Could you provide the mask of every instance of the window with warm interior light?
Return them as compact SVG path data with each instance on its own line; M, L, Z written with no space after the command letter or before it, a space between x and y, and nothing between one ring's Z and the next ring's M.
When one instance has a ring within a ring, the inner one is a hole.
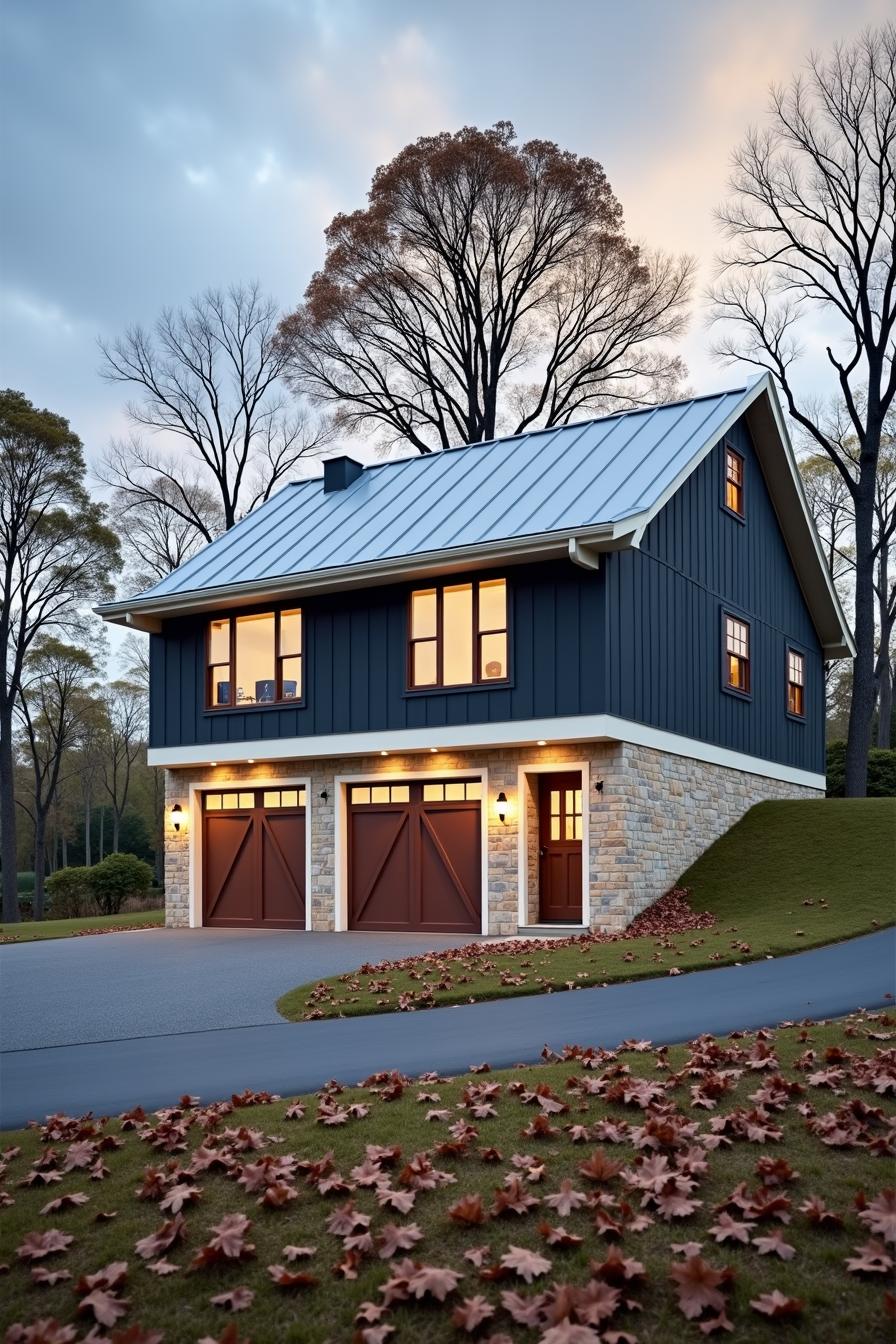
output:
M746 695L750 693L751 680L750 671L750 628L748 623L725 613L724 622L724 683L727 689Z
M726 446L725 455L724 505L728 510L740 518L744 518L744 458L731 447Z
M302 612L296 609L214 619L208 623L207 661L208 671L207 703L212 708L246 707L302 700Z
M803 718L805 713L805 662L804 655L795 649L787 648L787 711L789 715L799 718Z
M504 578L458 584L447 584L414 591L411 595L409 621L409 686L414 689L484 684L508 680L508 659L507 585Z

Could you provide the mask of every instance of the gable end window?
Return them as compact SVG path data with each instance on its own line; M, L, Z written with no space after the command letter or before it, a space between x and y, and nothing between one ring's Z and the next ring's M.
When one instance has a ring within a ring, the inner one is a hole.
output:
M801 719L805 718L805 659L803 654L797 650L787 647L787 680L786 697L787 713L792 717Z
M726 689L747 696L751 690L750 633L750 624L725 612L723 619L724 629L723 664L723 684Z
M724 507L730 512L740 519L744 519L744 480L745 462L743 456L726 444L725 448L724 471Z
M413 591L410 597L408 667L408 684L411 689L419 689L487 684L508 680L507 580L501 578L458 584L446 584Z
M209 622L207 640L207 680L206 703L209 708L238 708L302 701L303 691L302 612L298 609L219 618Z

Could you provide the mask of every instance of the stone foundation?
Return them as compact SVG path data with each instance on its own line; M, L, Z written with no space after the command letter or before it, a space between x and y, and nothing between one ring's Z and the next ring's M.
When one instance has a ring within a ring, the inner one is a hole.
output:
M755 803L769 799L821 797L814 789L625 742L592 742L544 747L449 750L435 755L418 753L183 769L166 771L166 924L179 927L190 923L191 843L196 843L198 815L188 815L186 825L175 835L168 816L175 800L187 808L190 785L221 786L233 782L301 777L309 780L311 880L310 904L312 928L329 931L335 927L336 874L335 827L338 776L415 774L486 769L488 773L487 840L489 933L510 937L519 929L521 903L526 923L537 923L537 814L535 808L536 767L588 762L589 926L617 931L673 885L682 872ZM507 822L502 825L495 813L495 799L502 790L511 804ZM521 817L527 819L522 876L519 870Z

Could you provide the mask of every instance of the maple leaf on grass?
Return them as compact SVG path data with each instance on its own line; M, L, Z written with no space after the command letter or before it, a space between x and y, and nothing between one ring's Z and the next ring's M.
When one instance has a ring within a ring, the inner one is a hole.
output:
M486 1217L480 1194L476 1193L464 1196L448 1209L448 1214L451 1219L457 1222L469 1225L475 1225L483 1223Z
M809 1222L814 1226L825 1229L837 1229L843 1227L843 1219L840 1215L828 1208L822 1199L818 1196L812 1195L805 1200L800 1206L800 1212L806 1215Z
M160 1201L159 1207L162 1212L179 1213L185 1204L197 1201L201 1198L202 1192L200 1188L187 1183L180 1183L172 1186Z
M292 1289L312 1287L319 1283L319 1279L315 1276L302 1271L292 1271L281 1265L275 1264L267 1267L267 1271L273 1283L278 1287L285 1289Z
M18 1257L23 1260L32 1260L41 1259L49 1255L65 1252L74 1239L71 1235L62 1232L57 1229L50 1229L45 1232L33 1232L27 1233L17 1251Z
M423 1237L423 1233L417 1223L402 1225L388 1223L382 1227L376 1241L379 1258L384 1259L390 1259L400 1251L410 1250Z
M287 1261L292 1262L298 1259L307 1258L313 1256L318 1248L305 1246L288 1245L283 1248L282 1255Z
M548 1245L564 1248L574 1247L582 1244L583 1238L568 1232L563 1226L553 1226L545 1220L539 1224L539 1233Z
M248 1309L254 1300L255 1294L253 1290L245 1286L239 1286L231 1290L211 1297L210 1304L236 1312Z
M859 1221L866 1225L874 1235L881 1237L886 1243L896 1243L896 1189L889 1188L884 1190L863 1208L858 1211Z
M756 1228L756 1223L743 1222L733 1219L729 1213L722 1213L716 1224L709 1228L709 1233L719 1245L729 1240L749 1245L751 1232Z
M588 1327L567 1320L551 1327L540 1336L539 1344L595 1344L597 1337L594 1332ZM606 1334L603 1339L610 1339Z
M698 1255L687 1258L683 1264L674 1264L670 1271L670 1277L675 1287L680 1310L689 1319L697 1319L706 1309L720 1313L725 1309L726 1301L720 1288L727 1285L733 1279L733 1273L728 1267L719 1271Z
M552 1262L545 1257L528 1249L515 1246L511 1244L508 1250L501 1256L500 1264L514 1272L526 1282L531 1284L534 1278L542 1276L552 1268Z
M558 1192L544 1197L544 1203L553 1208L560 1217L568 1217L571 1212L588 1203L588 1196L575 1189L572 1181L568 1178L564 1178L561 1182Z
M85 1295L95 1289L102 1289L110 1291L115 1291L123 1284L127 1276L128 1268L127 1262L121 1261L110 1263L102 1269L91 1274L85 1275L79 1279L75 1290L78 1295Z
M872 1239L860 1247L854 1247L855 1255L845 1261L847 1269L850 1273L871 1274L888 1273L893 1267L893 1260L882 1242Z
M477 1294L472 1297L464 1298L461 1304L454 1308L451 1319L453 1324L458 1328L471 1333L475 1331L486 1321L495 1315L495 1308L482 1296Z
M618 1247L611 1246L604 1262L591 1261L591 1271L594 1276L613 1285L623 1287L631 1287L645 1279L645 1266L634 1258L624 1256Z
M178 1266L164 1259L160 1260L147 1264L146 1268L160 1277L165 1277L180 1271Z
M183 1215L178 1213L175 1217L163 1223L157 1231L139 1240L135 1245L135 1251L142 1258L148 1260L154 1258L184 1238L186 1233L186 1223Z
M6 1344L74 1344L77 1339L77 1328L71 1325L63 1325L54 1318L41 1318L27 1326L17 1323L10 1326L5 1336Z
M68 1270L54 1270L41 1266L36 1266L31 1269L31 1281L36 1284L51 1287L60 1282L70 1280L72 1276Z
M495 1190L495 1198L492 1208L492 1215L496 1217L512 1213L520 1216L526 1214L530 1208L537 1206L540 1201L526 1190L519 1177L513 1176L508 1179L506 1186Z
M419 1265L407 1281L408 1293L419 1300L429 1295L440 1301L444 1301L447 1296L456 1290L457 1284L463 1276L459 1273L448 1268L425 1265Z
M108 1328L114 1325L119 1318L127 1313L130 1304L128 1300L117 1297L114 1293L102 1288L96 1288L80 1300L77 1310L79 1315L93 1315L96 1321L101 1325Z
M622 1163L616 1162L608 1158L600 1149L596 1149L587 1161L579 1165L578 1170L587 1179L596 1183L605 1183L610 1181L619 1174L622 1169Z
M211 1336L203 1336L198 1342L198 1344L251 1344L251 1340L240 1336L239 1332L235 1323L231 1322L226 1328L222 1334L216 1338Z
M71 1192L62 1195L50 1201L40 1209L40 1215L46 1216L82 1205L89 1201L89 1196L80 1192Z
M796 1248L785 1241L783 1231L779 1228L774 1228L768 1234L753 1238L752 1245L758 1250L761 1255L774 1254L783 1260L791 1260L796 1254Z
M763 1294L749 1302L753 1310L774 1319L784 1319L797 1317L802 1313L804 1306L804 1300L787 1296L776 1288L770 1293Z

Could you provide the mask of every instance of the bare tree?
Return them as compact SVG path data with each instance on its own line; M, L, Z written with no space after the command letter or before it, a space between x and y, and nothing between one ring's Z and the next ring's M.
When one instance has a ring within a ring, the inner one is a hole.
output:
M83 485L85 471L81 443L64 418L33 406L19 391L0 392L0 856L3 888L2 921L18 921L14 740L14 712L19 699L26 658L40 636L57 636L80 629L81 603L111 593L110 576L119 568L118 541L106 526L104 508L90 499Z
M43 919L47 819L58 803L60 785L64 782L63 763L77 742L81 722L89 713L94 701L90 682L97 669L88 650L45 636L35 641L26 659L24 676L19 695L19 711L24 728L33 777L34 867L35 876L33 918Z
M145 736L147 717L146 693L143 687L128 680L117 680L110 684L106 698L107 713L104 736L102 763L102 778L104 789L112 809L113 836L112 851L118 853L121 819L128 801L134 765L146 748Z
M875 493L883 427L896 393L896 368L893 361L896 306L896 26L888 24L848 46L837 46L828 61L813 55L806 74L772 91L769 127L751 131L735 155L730 199L718 215L731 244L713 294L715 320L732 328L716 345L721 357L742 359L773 372L791 416L838 468L855 505L855 643L845 785L847 796L864 795L875 690ZM836 396L848 420L858 450L855 464L812 404L801 397L796 384L800 321L811 316L836 332L826 350Z
M254 284L204 292L183 309L164 309L151 332L137 325L113 343L100 342L105 379L133 387L137 398L126 407L137 432L130 439L113 443L97 473L115 492L117 505L127 523L125 534L137 563L156 577L234 523L295 474L301 462L326 442L325 427L288 403L279 389L286 354L276 340L277 305ZM162 442L146 443L138 436L141 428L163 436Z
M692 277L692 261L641 250L625 236L620 207L599 164L539 140L517 146L513 125L504 121L485 131L470 127L420 139L375 173L366 209L336 216L328 229L325 267L311 279L301 306L280 325L292 387L335 412L336 424L348 430L374 428L391 441L410 442L422 453L492 438L500 431L566 423L586 413L662 398L684 373L680 362L663 344L683 330Z

